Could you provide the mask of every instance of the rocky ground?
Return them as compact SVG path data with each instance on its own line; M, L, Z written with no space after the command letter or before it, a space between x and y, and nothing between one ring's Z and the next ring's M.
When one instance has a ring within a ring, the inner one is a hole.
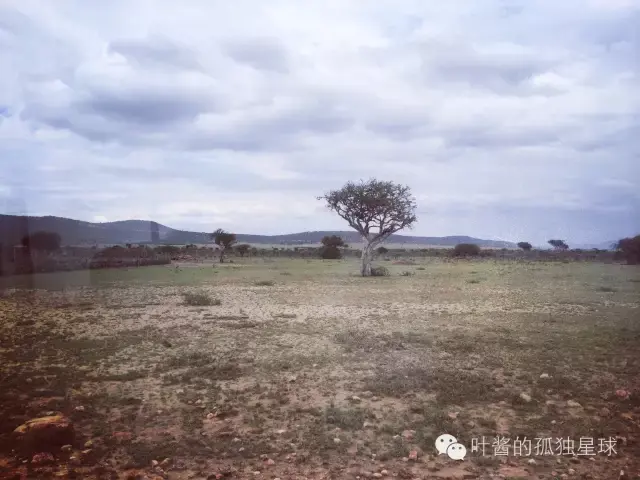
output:
M390 265L391 277L361 279L353 262L288 260L264 263L252 260L243 265L189 265L110 271L59 273L36 277L35 289L23 290L19 279L4 283L0 306L1 362L0 371L0 478L162 478L166 479L291 478L503 478L637 478L640 473L640 377L639 270L616 265L471 262ZM436 438L445 433L455 436L468 452L464 460L453 460L435 449Z

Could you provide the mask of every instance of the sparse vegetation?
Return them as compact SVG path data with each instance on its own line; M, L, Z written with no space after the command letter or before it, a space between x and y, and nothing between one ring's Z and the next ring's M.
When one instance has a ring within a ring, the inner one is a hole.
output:
M518 247L524 251L529 251L532 249L532 245L528 242L519 242L517 245Z
M254 283L255 286L274 286L275 284L275 282L271 280L259 280Z
M221 300L216 298L212 298L209 294L202 292L186 292L182 294L183 300L184 305L195 306L217 306L222 304Z
M628 265L640 265L640 235L636 235L635 237L630 237L619 240L615 246L615 248L626 261Z
M371 267L370 272L370 276L389 276L390 274L390 270L383 266L377 266L375 267Z

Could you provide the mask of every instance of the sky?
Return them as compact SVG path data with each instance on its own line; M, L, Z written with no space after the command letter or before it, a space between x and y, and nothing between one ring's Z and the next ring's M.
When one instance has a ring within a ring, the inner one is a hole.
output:
M90 221L150 219L175 228L204 231L222 228L239 233L274 234L314 230L348 230L347 224L315 198L352 180L376 178L408 185L416 198L418 222L407 234L431 236L460 235L544 244L551 237L577 244L605 242L640 232L640 0L449 0L443 3L420 0L226 0L109 0L3 0L0 11L0 213L61 216Z

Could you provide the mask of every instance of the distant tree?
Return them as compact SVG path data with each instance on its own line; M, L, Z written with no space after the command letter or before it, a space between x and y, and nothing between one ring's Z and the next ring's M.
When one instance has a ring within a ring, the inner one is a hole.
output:
M257 248L256 247L252 247L250 251L252 256L256 256L258 253L259 252Z
M376 251L379 255L384 255L388 253L389 251L386 247L382 246L381 246L377 248Z
M218 229L212 233L211 236L215 244L221 247L220 259L220 263L224 263L224 256L225 252L232 249L236 241L236 235L232 233L224 231L223 229Z
M21 240L22 245L30 250L39 251L47 253L51 253L60 250L61 238L59 234L55 232L38 231L24 236Z
M547 242L556 250L561 250L563 251L568 249L569 247L563 240L557 239L552 239Z
M126 243L125 246L129 249L133 248L132 247L132 244L130 243Z
M415 214L416 204L408 186L399 185L389 181L379 181L374 179L357 183L349 182L339 190L331 191L316 199L326 201L326 206L348 222L349 226L360 234L364 243L364 247L362 251L360 272L362 276L371 276L371 268L372 252L392 234L405 228L410 228L418 220Z
M640 265L640 235L636 235L635 237L630 237L624 238L618 241L615 245L616 249L621 256L625 259L628 265Z
M248 244L240 244L235 247L235 251L239 253L241 257L245 257L244 256L250 249L250 245Z
M532 249L532 245L528 242L520 242L516 245L524 251L529 251Z
M453 250L452 255L456 257L476 256L480 255L481 251L480 247L475 244L466 243L462 243L456 245Z
M322 246L319 250L321 258L326 259L338 259L342 258L342 252L340 248L346 248L347 246L341 237L336 235L332 235L330 236L324 236L321 240Z

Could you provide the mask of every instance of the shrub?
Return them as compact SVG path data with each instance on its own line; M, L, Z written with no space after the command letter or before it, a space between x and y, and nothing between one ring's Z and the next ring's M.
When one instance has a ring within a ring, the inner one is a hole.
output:
M207 294L203 292L194 293L190 292L185 292L187 293L183 293L183 301L184 305L195 306L216 306L221 305L222 302L218 299L214 299Z
M636 235L635 237L630 237L622 239L615 245L617 252L617 257L620 258L620 257L625 259L628 265L636 265L640 264L640 235Z
M342 253L338 247L331 245L320 248L320 254L321 258L326 259L338 259L342 258Z
M455 257L477 256L480 254L481 250L479 246L475 244L466 243L462 243L455 246L453 250L452 255Z
M380 255L384 255L390 251L386 248L387 247L381 246L375 250Z
M261 280L255 282L254 285L259 286L271 286L275 285L275 282L271 280Z
M379 266L377 267L372 267L371 270L371 276L389 276L390 274L389 270L385 267L383 266Z
M413 276L415 273L411 271L404 271L399 275L404 276Z
M516 245L520 248L525 251L529 251L532 249L532 245L528 242L520 242Z

